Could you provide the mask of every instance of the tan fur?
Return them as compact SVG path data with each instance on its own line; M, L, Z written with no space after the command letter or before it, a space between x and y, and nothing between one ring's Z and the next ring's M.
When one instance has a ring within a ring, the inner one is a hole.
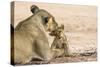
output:
M57 25L57 24L54 19L54 17L47 12L47 11L39 9L35 10L36 11L38 12L34 12L34 7L35 9L37 8L34 4L33 7L31 9L32 12L35 13L35 14L26 19L18 24L14 31L15 32L11 35L14 36L14 40L12 37L12 43L11 50L12 54L11 55L12 63L15 64L24 64L28 63L32 60L33 61L41 60L42 61L47 61L47 62L52 59L53 55L54 52L51 49L49 45L48 40L46 36L46 31L48 27L49 31L51 31L55 29ZM47 18L49 19L46 19Z

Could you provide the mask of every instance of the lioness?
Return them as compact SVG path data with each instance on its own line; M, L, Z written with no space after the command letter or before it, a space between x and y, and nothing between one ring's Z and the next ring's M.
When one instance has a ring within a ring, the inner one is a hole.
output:
M48 61L53 57L53 53L49 45L48 40L46 36L46 31L49 31L50 32L56 29L57 27L57 23L56 23L54 18L51 14L46 11L42 9L39 9L36 5L32 5L31 8L31 12L34 14L18 24L14 30L14 34L11 35L13 35L12 37L14 36L11 41L12 41L11 52L11 64L15 65L16 64L24 64L28 63L32 60L33 61L38 61L36 60L43 61Z
M54 36L54 40L51 46L52 49L58 49L59 51L59 55L56 55L56 57L63 56L68 56L69 55L68 46L68 42L65 34L64 33L64 25L62 25L50 33L51 36Z

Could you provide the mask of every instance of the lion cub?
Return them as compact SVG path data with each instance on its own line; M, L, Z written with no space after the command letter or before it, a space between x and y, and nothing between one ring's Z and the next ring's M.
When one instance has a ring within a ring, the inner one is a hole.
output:
M54 36L54 40L51 46L51 49L57 49L61 51L59 55L55 57L64 56L69 56L68 45L67 39L65 34L64 33L64 25L62 25L55 30L50 33L51 36Z

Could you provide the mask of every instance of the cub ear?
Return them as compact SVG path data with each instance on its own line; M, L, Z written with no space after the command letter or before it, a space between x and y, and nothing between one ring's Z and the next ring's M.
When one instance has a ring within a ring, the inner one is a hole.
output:
M39 10L39 9L36 5L32 5L30 8L31 12L34 14L38 12Z
M61 29L65 30L64 29L64 25L62 24L61 24Z

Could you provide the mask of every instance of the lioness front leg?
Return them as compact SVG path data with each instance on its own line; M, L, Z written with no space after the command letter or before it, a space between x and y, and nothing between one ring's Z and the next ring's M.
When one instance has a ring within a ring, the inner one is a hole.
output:
M40 39L37 40L35 46L36 44L35 49L36 51L38 56L39 56L44 60L42 61L47 61L51 60L52 56L52 52L50 46L47 44L49 43L44 40L42 39L44 38Z

